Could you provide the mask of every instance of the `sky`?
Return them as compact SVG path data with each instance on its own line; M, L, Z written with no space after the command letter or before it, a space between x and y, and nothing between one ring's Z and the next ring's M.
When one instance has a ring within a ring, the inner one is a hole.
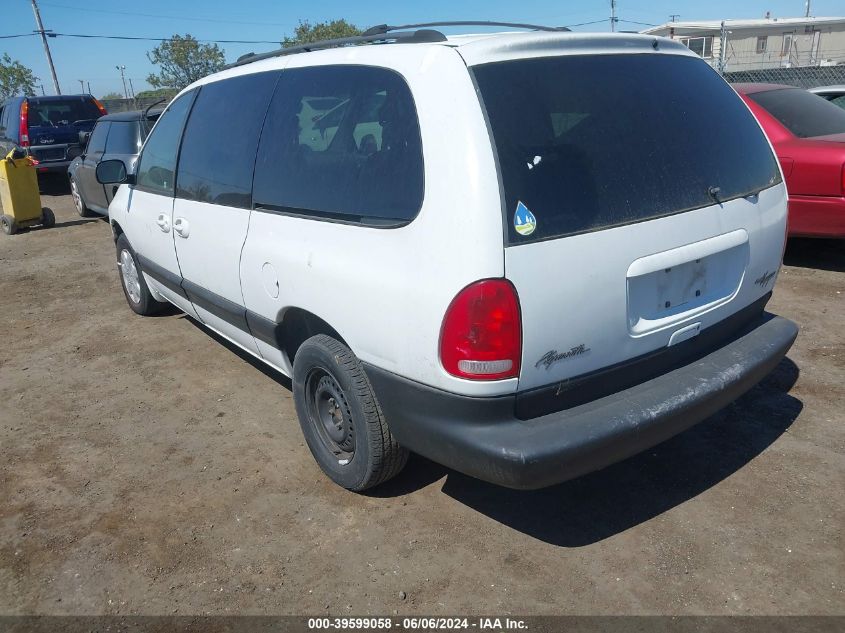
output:
M102 2L67 0L38 0L44 27L57 33L165 38L186 32L201 40L247 40L277 42L292 33L301 19L313 22L343 18L362 28L381 23L395 24L450 20L491 20L571 26L578 31L609 31L610 0L584 0L567 2L563 0L429 0L417 2L359 0L355 2L332 0L299 3L268 0L157 0ZM111 92L124 93L118 65L125 66L125 76L136 92L150 88L145 79L155 69L145 55L157 42L59 37L48 39L62 92L68 94L89 91L99 97ZM671 14L678 14L680 20L713 20L763 17L768 10L774 18L804 16L805 0L617 0L618 30L639 30L668 21ZM37 35L15 38L5 36L31 33L36 27L30 0L0 0L0 56L5 52L32 69L47 94L55 94L41 41ZM254 44L221 44L228 62L249 51L262 52L278 48L278 44L258 43ZM811 16L842 16L845 12L843 0L813 0ZM470 31L466 29L444 30L447 34Z

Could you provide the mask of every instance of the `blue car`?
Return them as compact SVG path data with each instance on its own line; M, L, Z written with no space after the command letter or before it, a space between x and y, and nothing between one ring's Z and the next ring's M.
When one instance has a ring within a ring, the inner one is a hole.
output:
M99 118L107 113L104 107L90 94L53 96L13 97L0 104L0 152L4 156L15 147L22 147L34 158L39 161L38 172L65 172L73 159L81 153L80 134L89 133Z

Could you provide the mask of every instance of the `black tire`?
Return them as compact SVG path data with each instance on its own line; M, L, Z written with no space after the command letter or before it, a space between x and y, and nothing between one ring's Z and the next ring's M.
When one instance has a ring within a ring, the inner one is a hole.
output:
M41 223L43 227L48 228L54 227L56 222L54 213L50 208L44 207L42 209L42 219Z
M0 218L0 227L5 234L9 235L13 235L17 233L19 228L15 220L11 216L7 215L2 215Z
M327 335L317 335L306 340L296 352L293 370L293 395L300 424L308 446L322 470L337 484L352 491L362 491L380 484L397 475L406 464L409 453L393 437L360 361L347 346Z
M69 182L73 201L78 214L82 217L90 217L94 214L88 209L80 192L78 186L73 177L69 177Z
M116 250L119 276L126 300L132 310L136 313L143 316L150 316L160 313L166 304L160 302L154 299L145 281L137 256L125 235L121 234L116 241ZM124 252L128 254L137 276L137 287L133 284L132 288L127 287L127 274L124 274L122 257Z

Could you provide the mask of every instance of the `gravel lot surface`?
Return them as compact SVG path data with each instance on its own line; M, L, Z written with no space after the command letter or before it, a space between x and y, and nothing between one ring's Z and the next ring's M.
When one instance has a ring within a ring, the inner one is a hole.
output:
M68 195L55 186L43 202L57 213L57 227L0 238L0 614L614 614L845 614L845 310L845 243L832 241L791 242L769 310L799 322L802 331L790 355L766 381L713 418L650 451L592 475L539 492L515 492L484 484L414 456L401 477L363 497L343 491L323 477L303 442L286 379L231 348L182 314L142 319L128 309L120 288L109 227L104 220L78 218Z

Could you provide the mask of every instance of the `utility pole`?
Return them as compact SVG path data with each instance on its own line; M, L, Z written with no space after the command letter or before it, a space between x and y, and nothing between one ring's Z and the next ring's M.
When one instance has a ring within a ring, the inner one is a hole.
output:
M81 92L85 93L84 92L85 88L84 81L81 79L77 80L79 81L81 88Z
M40 35L42 40L55 89L57 95L61 95L61 91L59 85L55 68L53 62L47 39L47 36L43 26L39 10L35 0L31 0L31 2L35 17L38 29L37 31Z
M135 97L134 86L133 86L131 77L129 78L130 98L135 99Z
M811 9L811 0L806 0L805 5L805 17L810 17Z
M120 72L123 83L124 93L126 99L128 99L129 98L127 89L125 76L124 73L125 69L125 65L117 65L116 67Z
M616 0L611 0L611 14L610 21L611 31L615 33L616 21L617 23L616 10Z
M676 22L676 18L680 18L680 14L670 14L670 18L671 22Z
M91 92L90 81L87 82L88 94L94 94Z

